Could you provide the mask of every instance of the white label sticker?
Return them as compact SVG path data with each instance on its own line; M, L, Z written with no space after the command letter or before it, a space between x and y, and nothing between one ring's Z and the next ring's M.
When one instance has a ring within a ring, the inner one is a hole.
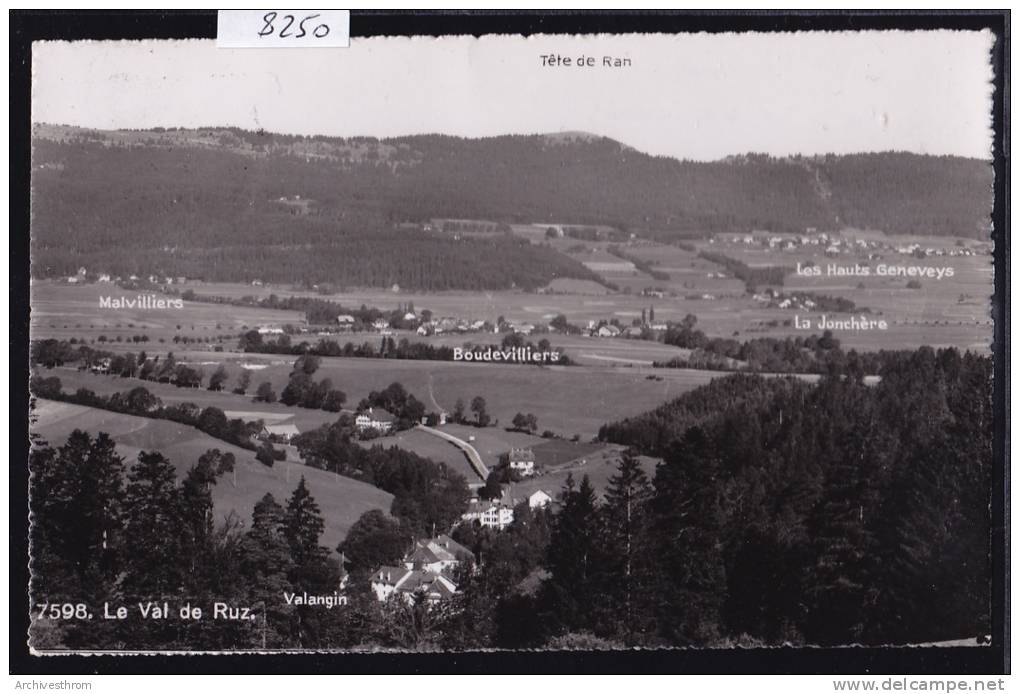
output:
M221 48L303 48L318 47L327 48L350 47L350 10L219 10L217 20L217 46Z

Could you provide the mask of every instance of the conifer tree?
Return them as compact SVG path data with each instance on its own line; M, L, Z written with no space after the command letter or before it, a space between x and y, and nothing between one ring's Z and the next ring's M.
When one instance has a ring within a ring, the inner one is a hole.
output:
M607 614L604 630L616 633L627 641L647 637L651 628L652 610L647 600L650 587L649 564L652 559L648 545L648 506L653 490L634 452L626 451L620 461L616 473L610 479L604 495L606 501L600 510L605 560L605 580L601 590L602 596L596 605L605 605Z
M284 529L290 549L293 566L290 575L290 580L295 589L313 593L327 594L338 589L340 580L340 568L337 560L329 557L328 550L318 544L324 528L324 522L318 505L310 494L304 477L302 477L289 502L284 518ZM299 606L296 611L297 635L302 645L309 646L319 644L324 636L324 624L329 621L320 611L308 606Z
M184 526L180 491L176 485L176 473L171 463L158 452L141 452L136 463L130 469L125 496L125 515L124 532L131 542L130 552L125 555L125 570L122 583L126 592L134 596L153 599L176 592L182 585L182 574L187 565L182 565L183 558L181 550Z
M89 591L99 581L113 578L117 569L122 518L122 491L123 459L116 454L114 442L106 433L100 433L94 441L85 431L75 430L56 454L39 451L33 458L32 502L33 524L38 527L37 537L73 572L80 590Z
M259 640L271 648L287 647L295 645L292 622L295 609L281 600L282 593L294 591L289 576L293 566L286 531L284 510L268 492L254 507L251 526L240 545L242 571L248 582L248 594L251 604L260 611Z
M181 486L181 500L185 534L182 539L185 544L185 555L191 557L193 568L201 559L203 554L208 552L214 529L213 512L212 486L216 484L219 472L218 467L223 457L218 450L214 449L203 454L195 465L188 470Z
M554 520L546 562L550 577L542 586L542 602L549 616L552 632L560 634L575 631L586 631L592 628L592 607L598 596L602 555L600 549L595 492L586 474L576 488L572 476L568 476L561 497L562 508Z
M692 427L658 470L654 483L652 536L653 550L658 558L656 584L653 593L660 601L661 634L672 644L706 646L719 636L722 606L726 589L726 578L721 545L723 516L721 506L720 461L711 439L700 427Z
M320 555L322 549L319 545L319 539L324 529L324 522L318 505L309 491L303 475L289 502L285 517L285 531L295 564L302 565Z

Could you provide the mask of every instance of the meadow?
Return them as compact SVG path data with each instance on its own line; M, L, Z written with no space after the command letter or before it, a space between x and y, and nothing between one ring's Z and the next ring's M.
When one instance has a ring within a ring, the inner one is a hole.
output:
M157 292L122 289L111 283L72 285L51 281L35 280L30 289L31 314L30 331L33 339L39 337L64 339L87 337L91 339L103 335L110 339L120 336L125 339L144 334L150 338L149 346L162 340L170 344L175 336L204 340L224 336L234 336L229 342L236 344L236 336L245 330L263 325L303 324L305 316L298 312L185 301L183 308L103 308L99 299L106 297L134 300L140 295L167 300L175 297Z
M467 409L474 397L480 395L486 400L488 413L502 426L508 426L516 412L535 413L540 430L548 429L568 437L579 433L583 439L592 438L603 423L650 409L723 374L692 370L655 370L661 381L648 380L650 369L578 366L570 367L544 367L456 362L387 360L350 358L323 358L315 379L330 378L334 386L347 393L347 407L353 407L372 390L379 391L394 382L400 382L430 410L452 412L458 399L462 399ZM270 381L278 394L286 386L292 364L267 355L245 355L247 364L262 360L269 365L253 374L251 391L259 382ZM264 404L248 404L248 398L170 387L181 400L220 401L220 396L237 398L231 409L279 411ZM291 408L296 422L323 419L335 421L335 414ZM181 351L176 356L187 361L203 361L217 353ZM231 384L240 367L228 363ZM126 383L139 381L116 379Z
M453 444L431 434L415 429L404 430L380 438L367 441L358 441L359 445L368 448L375 446L381 446L387 448L394 446L410 451L434 461L446 464L449 468L462 476L469 484L478 485L482 482L469 464L463 452Z
M64 392L73 392L79 388L86 388L100 395L107 395L117 392L125 392L141 385L168 405L190 402L202 407L216 407L222 410L231 418L239 418L249 421L263 420L268 423L279 424L293 424L304 431L335 421L338 415L320 410L291 407L278 403L252 403L252 395L261 379L258 371L254 371L251 385L245 397L226 391L213 392L203 388L179 388L171 384L80 371L72 367L60 367L44 371L44 375L59 377ZM241 368L236 362L224 362L231 377L227 384L232 387ZM203 366L207 377L212 370L209 366ZM182 357L184 363L197 363ZM288 359L286 363L288 374L291 363Z

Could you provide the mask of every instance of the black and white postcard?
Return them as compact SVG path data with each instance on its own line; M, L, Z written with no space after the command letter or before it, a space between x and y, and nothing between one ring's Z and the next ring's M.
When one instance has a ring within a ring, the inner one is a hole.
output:
M996 270L994 101L996 34L987 30L868 30L353 36L345 48L237 48L202 39L37 41L32 45L30 261L29 414L29 469L29 647L33 654L589 652L906 647L988 649L997 646L995 491L1002 475L995 434ZM282 32L289 15L263 12L255 33Z

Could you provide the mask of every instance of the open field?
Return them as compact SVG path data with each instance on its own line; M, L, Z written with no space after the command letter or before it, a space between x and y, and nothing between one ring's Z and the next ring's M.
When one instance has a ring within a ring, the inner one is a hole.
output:
M550 470L563 465L569 462L581 459L584 460L603 450L605 445L598 443L573 442L560 439L556 439L543 442L533 448L536 458L536 464Z
M114 340L118 335L125 339L142 334L150 338L149 347L163 339L168 345L175 336L206 340L224 336L224 344L236 345L236 336L245 330L263 325L304 324L304 314L297 312L222 305L198 302L184 302L183 308L105 308L100 306L100 297L122 298L134 301L140 296L164 300L175 298L164 294L127 290L110 283L68 285L50 281L33 281L30 290L31 314L30 330L33 339L41 337L63 339L104 336Z
M393 382L400 382L430 409L452 412L458 398L468 407L475 396L480 395L486 400L488 413L503 426L508 426L516 412L535 413L540 431L547 429L568 437L576 433L589 440L603 423L647 410L724 374L692 370L655 370L662 381L651 381L646 378L648 371L644 369L592 367L544 367L456 362L386 360L345 358L324 358L315 378L329 377L336 387L347 393L349 406L355 404L373 390L381 390ZM285 386L290 370L289 366L272 366L260 372L257 380L271 380L278 393Z
M400 382L431 410L452 411L458 398L468 407L475 396L480 395L486 400L488 413L503 426L508 426L516 412L535 413L540 431L548 429L568 437L578 432L584 440L593 437L602 423L643 412L724 374L719 372L679 369L659 369L654 372L662 381L646 379L652 369L596 366L550 367L434 361L390 360L347 358L323 358L315 379L327 377L348 396L348 407L354 406L372 390L381 390L393 382ZM225 409L292 413L296 422L335 421L337 414L281 406L250 403L250 398L163 385L156 393L180 400L223 404ZM286 384L292 365L272 355L245 355L246 361L267 363L268 367L259 371L251 383L270 381L278 394ZM108 378L113 390L129 390L129 385L151 385L138 380L83 374L84 379ZM180 360L196 361L225 356L219 353L180 351L174 353ZM80 372L60 369L51 372L59 376Z
M173 385L81 371L70 367L62 367L43 371L44 375L60 377L63 391L72 393L79 388L87 388L100 395L107 395L117 392L125 392L139 386L144 387L167 404L190 402L202 407L216 407L222 409L229 417L255 421L261 419L274 424L294 424L303 432L337 420L338 414L296 407L291 407L278 403L253 403L251 395L261 380L258 371L253 377L252 385L247 396L235 395L226 391L215 392L204 389L179 388ZM239 366L227 366L232 378L227 383L234 383L234 371L241 371Z
M271 469L256 461L253 453L213 438L193 428L171 422L130 416L71 404L40 400L36 410L39 421L30 428L55 446L61 446L73 429L82 429L94 436L101 432L109 433L117 444L118 453L124 457L129 468L140 451L159 451L175 465L179 480L204 452L212 448L232 452L236 459L235 472L220 479L212 490L218 521L233 513L249 525L254 504L269 492L284 506L303 475L322 512L325 522L322 544L334 549L361 514L374 508L389 512L392 496L368 484L308 467L296 462L277 462Z
M421 456L446 464L449 468L463 476L469 484L478 483L479 479L466 458L464 453L456 446L440 438L416 429L411 429L376 439L357 442L366 449L375 446L389 447L394 446L413 452Z
M674 358L688 356L690 350L680 348L658 342L635 339L593 337L577 335L553 334L533 337L532 340L544 338L549 340L554 349L565 352L571 360L583 365L609 367L617 366L628 367L650 366L654 361L667 361ZM427 343L457 347L469 342L480 344L498 344L502 336L494 335L467 335L445 334L416 339Z

